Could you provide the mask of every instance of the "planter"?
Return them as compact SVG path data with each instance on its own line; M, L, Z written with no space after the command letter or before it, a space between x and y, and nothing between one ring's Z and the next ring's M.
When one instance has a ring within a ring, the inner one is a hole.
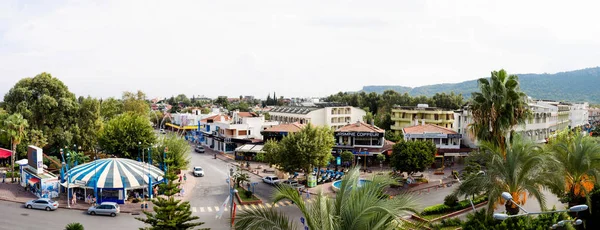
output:
M452 217L470 211L472 211L472 207L468 206L470 207L464 209L449 213L439 217L429 220L423 218L415 214L412 214L410 218L415 219L422 222L435 222L444 219ZM484 201L484 202L474 205L476 209L481 207L487 204L488 202L489 201Z
M235 195L238 201L241 205L256 204L261 204L263 203L262 200L261 200L253 194L252 196L258 200L250 201L243 201L239 195L239 193L238 191ZM237 188L243 191L247 191L246 190L242 188Z

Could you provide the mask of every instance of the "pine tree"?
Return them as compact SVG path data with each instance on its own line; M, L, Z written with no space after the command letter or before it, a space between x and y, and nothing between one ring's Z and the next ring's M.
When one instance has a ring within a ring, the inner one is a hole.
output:
M271 105L276 105L274 106L278 105L277 101L278 102L275 91L274 93L272 103Z
M267 97L265 105L266 104L267 106L271 105L271 101L270 92Z
M136 218L136 219L152 226L145 228L140 228L140 230L172 230L191 229L197 226L204 224L204 222L198 222L192 223L191 221L199 219L199 217L191 215L190 206L189 202L183 202L179 200L176 200L174 196L181 190L178 188L179 184L175 182L178 177L170 168L164 176L168 179L168 183L159 185L159 192L163 194L168 198L158 197L152 201L154 205L153 209L154 213L143 211L147 218ZM172 160L167 160L167 164L172 163Z

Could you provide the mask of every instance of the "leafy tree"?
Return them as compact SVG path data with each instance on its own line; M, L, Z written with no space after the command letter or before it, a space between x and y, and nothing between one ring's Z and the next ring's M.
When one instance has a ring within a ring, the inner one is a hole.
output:
M178 104L182 104L185 108L186 107L191 105L191 102L189 98L184 94L180 94L175 97L175 100Z
M78 133L78 127L74 125L77 119L78 104L74 94L69 91L67 86L62 83L59 79L53 77L48 73L42 73L32 78L24 78L15 84L4 97L4 107L9 114L20 113L24 119L29 122L29 128L42 131L48 142L49 148L58 149L63 146L70 144L74 135Z
M260 162L264 162L265 160L265 153L263 152L259 152L259 154L258 152L254 158L255 161Z
M317 166L324 166L332 159L331 150L334 145L334 141L333 130L327 127L315 127L309 124L297 133L290 134L284 137L279 143L271 141L265 145L266 158L268 162L278 165L282 169L287 172L294 172L299 169L303 169L307 172L310 172L312 167Z
M211 109L209 108L205 108L207 107L201 109L201 111L202 114L207 114L211 113Z
M335 230L340 229L393 229L397 227L397 219L410 211L414 212L415 204L411 196L401 194L391 199L385 199L384 190L391 182L390 178L385 176L373 176L370 183L364 183L358 190L359 176L359 168L352 168L342 180L340 189L334 198L327 196L321 191L315 197L315 201L309 204L302 197L294 188L286 185L277 187L273 196L275 203L285 199L291 200L300 211L306 220L306 225L311 229ZM268 209L248 209L238 214L234 229L280 229L284 230L299 229L297 220L292 221L286 214L274 208Z
M172 160L169 167L179 170L187 169L189 167L191 158L190 153L190 145L186 140L179 137L175 134L167 134L163 138L159 139L157 146L153 151L152 158L157 162L163 163L164 159L162 154L167 148L167 158Z
M394 131L386 131L385 134L385 139L394 142L398 142L403 140L403 136L402 134L396 135Z
M81 99L77 119L78 131L78 135L75 136L75 140L79 147L80 145L84 151L91 151L96 149L98 140L97 141L97 136L102 126L102 122L100 112L100 102L96 99L92 98L89 96Z
M512 128L518 124L523 124L530 113L527 108L526 99L526 95L520 90L518 77L515 75L508 75L505 70L491 72L491 79L482 78L478 80L480 92L472 92L472 100L471 109L473 117L473 123L469 126L479 141L486 141L499 147L503 153L506 147L508 133Z
M241 187L241 185L245 182L250 182L250 178L248 174L243 171L240 167L238 167L236 172L233 177L234 181L234 183L238 186L236 187Z
M482 142L480 146L480 150L490 155L489 160L486 164L487 170L484 175L480 175L470 177L462 183L456 191L457 195L465 195L478 194L482 192L486 193L488 197L488 210L493 211L496 205L504 203L504 201L501 197L502 192L507 192L511 194L514 201L520 205L525 204L528 195L536 198L542 210L545 209L545 199L541 188L550 186L556 183L552 178L556 177L555 170L550 167L545 167L553 159L542 153L541 148L528 140L524 140L518 135L507 147L504 157L502 150L494 144L486 142ZM510 202L505 202L506 211L510 214L518 214L519 208Z
M463 101L463 96L460 94L457 95L453 92L449 94L443 93L437 93L432 97L433 105L436 107L453 110L458 109L464 104Z
M387 130L391 129L391 127L394 123L391 118L391 113L387 112L383 113L382 111L375 116L375 124L377 127L381 127Z
M190 222L200 218L197 216L193 216L191 211L189 202L175 199L175 195L181 190L178 188L179 184L175 182L178 177L174 172L175 170L170 167L164 177L168 179L168 183L163 183L159 184L159 192L165 195L166 198L159 196L151 201L154 203L153 212L143 211L147 218L140 218L136 217L136 219L141 221L151 226L152 227L140 228L142 230L175 230L192 229L197 226L203 225L205 222ZM168 165L172 163L171 158L166 161Z
M84 230L84 228L82 224L78 223L68 223L70 224L66 225L65 230Z
M33 129L29 131L29 139L31 144L41 148L43 148L47 145L48 141L42 131L34 129Z
M113 118L122 113L123 113L123 102L112 97L106 99L101 101L100 108L100 114L102 118L104 121L108 121Z
M374 116L371 112L367 112L365 116L363 116L363 120L365 123L369 123L369 125L372 121L374 124Z
M265 115L264 116L265 120L269 121L270 119L271 121L271 115L267 112L263 114Z
M430 166L434 162L435 154L437 150L435 144L430 141L404 141L397 143L393 146L392 155L390 161L391 166L397 170L401 172L406 172L409 174L425 170L425 168Z
M386 158L385 155L381 154L377 154L376 157L377 161L381 162L385 161Z
M156 110L155 111L151 111L149 117L151 122L157 126L159 126L164 116L163 112Z
M249 105L245 102L240 102L235 104L231 104L226 108L230 111L239 110L241 112L249 112L250 110L250 109Z
M17 145L21 143L22 140L26 138L27 133L27 129L29 125L27 120L23 118L22 114L16 113L9 116L4 122L8 133L12 141L11 167L12 175L14 175L14 166L15 156ZM14 182L14 177L12 177L12 181Z
M343 151L340 155L342 161L345 162L351 162L354 158L354 154L352 152L348 151Z
M106 152L121 157L133 158L131 157L136 156L140 146L139 142L141 142L141 147L144 148L150 146L156 142L156 136L153 131L153 129L146 115L142 115L130 112L128 112L117 116L106 123L106 124L100 133L98 139L100 148Z
M590 204L590 194L595 185L600 182L600 147L596 141L592 138L583 134L579 131L573 132L569 131L568 135L559 135L556 139L550 140L546 150L551 153L559 163L551 168L555 169L556 175L565 175L560 179L562 180L558 187L553 189L557 195L572 206L586 202Z
M507 230L511 229L530 230L536 230L547 229L554 224L560 221L569 219L568 214L564 213L543 214L536 217L534 216L513 217L502 221L495 220L484 208L480 210L467 215L467 221L462 224L462 229L467 230L478 230L482 229L491 230ZM573 226L568 223L561 229L574 230Z
M221 105L221 106L226 108L229 104L228 98L225 96L220 96L215 100L215 104Z
M124 92L122 96L123 104L123 111L126 112L133 112L142 115L147 115L150 108L148 103L146 101L146 96L142 91L138 90L137 93L129 92Z

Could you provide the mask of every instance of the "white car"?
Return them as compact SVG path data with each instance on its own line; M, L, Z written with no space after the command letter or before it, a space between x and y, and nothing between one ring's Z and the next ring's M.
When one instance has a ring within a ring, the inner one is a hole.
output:
M270 184L275 185L280 183L279 178L275 176L267 176L263 178L262 177L263 182Z
M197 177L199 176L200 177L204 177L204 173L202 168L198 166L197 166L193 168L193 175Z

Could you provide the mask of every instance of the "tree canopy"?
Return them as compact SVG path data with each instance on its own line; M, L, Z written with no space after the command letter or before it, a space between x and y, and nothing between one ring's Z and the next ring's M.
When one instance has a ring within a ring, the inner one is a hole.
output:
M150 108L148 103L146 100L146 94L139 90L135 93L131 92L124 92L122 96L123 104L123 111L126 112L132 112L143 115L147 115Z
M106 153L113 154L119 157L124 157L131 158L136 155L140 148L147 148L156 142L156 137L147 115L140 115L132 112L128 112L123 114L119 115L108 121L100 133L98 139L99 145ZM141 141L141 145L137 144Z
M278 165L281 169L287 172L294 172L300 169L304 169L308 173L312 167L321 166L326 166L328 162L332 159L331 150L334 144L333 130L327 127L316 127L309 124L297 133L290 134L286 136L278 143L274 141L268 141L264 148L266 161L272 164Z
M390 161L391 166L397 170L401 172L407 172L409 175L415 172L424 171L428 167L434 162L435 154L437 150L435 144L430 141L402 141L397 143L393 146L393 150L392 155Z
M101 101L101 110L100 108L101 116L105 122L106 121L107 121L122 113L123 113L123 102L120 100L111 97Z

